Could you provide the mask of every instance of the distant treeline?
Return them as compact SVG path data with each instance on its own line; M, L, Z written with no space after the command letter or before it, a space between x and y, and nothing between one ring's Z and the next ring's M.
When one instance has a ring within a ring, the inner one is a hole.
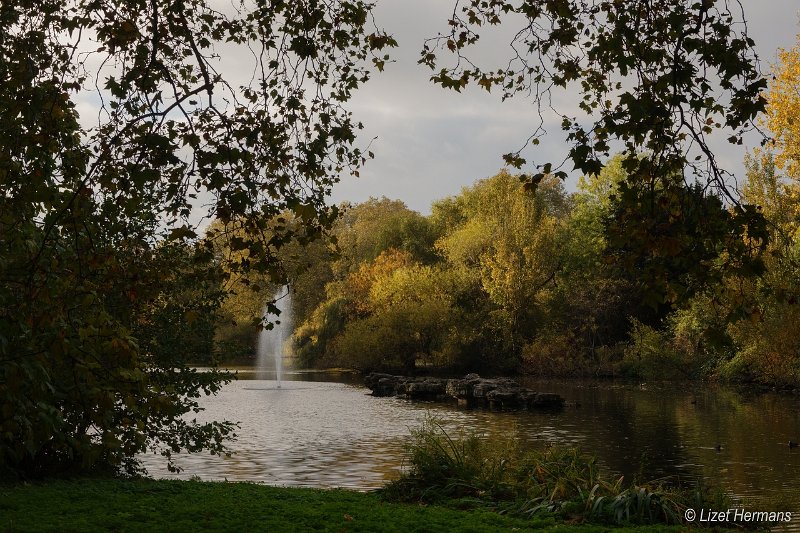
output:
M523 177L501 172L434 204L428 217L410 210L401 202L381 198L331 209L330 216L340 215L329 231L304 224L304 211L296 206L293 215L266 220L234 220L209 227L218 265L237 264L240 272L261 272L248 277L222 276L228 296L214 313L191 302L216 304L215 295L203 293L197 283L163 308L184 321L192 308L193 341L182 346L227 362L252 358L259 317L277 279L288 281L293 291L294 351L302 367L349 367L366 370L508 373L528 373L555 376L628 376L640 378L695 379L709 378L782 387L800 387L800 94L800 46L780 51L761 123L774 135L767 149L756 150L745 158L747 175L735 199L709 182L691 182L696 169L648 167L659 156L643 157L628 153L608 160L600 173L580 179L576 193L568 194L559 180L548 174ZM263 241L246 243L255 228L262 233ZM290 243L284 237L294 224L299 228ZM169 330L161 320L151 320L157 330Z
M362 370L458 372L476 371L487 374L529 373L550 376L621 376L682 379L710 378L788 386L800 383L800 309L795 302L800 286L796 209L798 200L778 176L769 155L747 159L748 177L741 202L757 206L769 222L769 245L748 243L748 235L733 236L754 249L752 263L731 268L726 254L732 243L715 243L710 227L733 210L716 197L691 185L676 191L654 191L653 200L666 205L670 220L642 227L639 246L649 246L646 258L618 233L639 231L635 223L620 229L619 197L627 179L619 157L611 160L599 175L581 179L576 192L568 195L559 179L546 176L534 189L524 187L520 178L503 171L432 205L430 216L423 216L396 200L372 199L359 205L346 205L329 238L283 248L282 267L293 291L294 351L300 367L348 367ZM257 329L255 322L271 290L249 291L255 281L247 280L223 304L216 331L215 352L221 360L244 360L252 355Z

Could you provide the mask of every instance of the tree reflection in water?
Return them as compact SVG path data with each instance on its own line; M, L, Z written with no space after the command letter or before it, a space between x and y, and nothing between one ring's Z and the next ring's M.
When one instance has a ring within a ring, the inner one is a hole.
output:
M800 398L770 393L746 396L722 387L698 386L692 389L683 384L620 385L615 383L528 381L523 384L536 390L559 393L569 401L562 413L502 412L460 409L450 404L414 403L395 398L372 398L356 376L347 374L292 373L284 378L305 383L270 391L267 382L247 381L254 374L242 372L238 381L231 384L217 397L206 401L205 417L241 421L240 438L232 446L236 453L228 459L205 455L180 456L177 463L186 468L178 477L198 476L202 479L250 480L289 486L341 487L366 490L379 487L402 467L409 428L419 427L429 412L441 420L447 431L513 432L526 447L541 447L550 443L575 447L596 455L608 470L625 476L627 480L693 483L702 480L780 511L800 509L800 449L792 449L787 442L800 439ZM148 456L144 461L155 477L170 476L155 456Z

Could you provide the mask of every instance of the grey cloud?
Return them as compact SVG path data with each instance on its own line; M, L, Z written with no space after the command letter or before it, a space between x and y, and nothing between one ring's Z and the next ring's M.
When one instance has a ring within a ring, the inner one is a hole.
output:
M346 177L334 190L332 201L362 201L371 196L386 196L403 200L413 209L428 213L431 201L454 194L477 179L493 174L502 167L501 154L520 148L539 122L531 101L516 99L501 103L497 95L474 90L458 94L435 87L429 82L430 72L416 63L424 39L447 29L446 21L454 6L451 0L383 0L376 9L376 21L397 37L401 46L393 55L398 59L362 89L351 104L357 117L367 126L363 140L378 136L372 145L377 159L369 162L358 179ZM750 35L755 41L765 72L775 60L777 47L791 48L798 32L798 0L742 0ZM557 162L564 157L563 137L556 117L546 116L545 127L549 134L535 150L527 151L526 155L541 163L550 158ZM759 142L753 136L746 147L732 146L720 138L713 140L718 160L742 180L744 154ZM508 58L509 28L484 35L479 59L488 62L494 58L499 66ZM554 106L568 114L579 116L574 92L554 93ZM574 184L575 176L566 185Z

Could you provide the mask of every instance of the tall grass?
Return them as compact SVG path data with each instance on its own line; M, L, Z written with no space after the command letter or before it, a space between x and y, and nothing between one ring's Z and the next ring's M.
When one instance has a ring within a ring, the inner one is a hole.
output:
M566 518L614 524L680 524L687 508L726 509L732 505L722 491L712 491L699 488L667 488L659 484L634 484L625 486L623 478L609 477L600 470L595 457L584 454L574 448L548 447L542 450L523 451L517 440L509 437L486 437L473 433L462 432L455 436L449 435L435 419L428 419L421 428L412 431L408 470L396 480L389 483L382 491L384 499L397 501L492 507L501 512L515 515L534 516L543 513L556 513Z
M401 501L439 502L473 498L476 504L482 501L503 501L515 497L513 474L514 467L511 463L519 454L516 441L509 438L495 438L490 446L477 435L461 433L453 438L434 419L427 419L421 428L412 430L412 439L408 449L410 468L408 472L385 487L383 493L390 500Z

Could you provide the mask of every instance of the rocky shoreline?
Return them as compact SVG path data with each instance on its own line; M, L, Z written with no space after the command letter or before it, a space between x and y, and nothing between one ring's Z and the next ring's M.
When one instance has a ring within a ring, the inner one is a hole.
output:
M398 376L381 373L370 373L365 378L365 385L372 391L372 395L378 397L387 397L396 396L412 400L420 400L450 402L455 401L461 406L470 407L487 407L492 409L519 410L562 409L566 401L559 394L538 392L521 386L511 378L482 378L476 374L469 374L461 379L447 379L443 378Z

